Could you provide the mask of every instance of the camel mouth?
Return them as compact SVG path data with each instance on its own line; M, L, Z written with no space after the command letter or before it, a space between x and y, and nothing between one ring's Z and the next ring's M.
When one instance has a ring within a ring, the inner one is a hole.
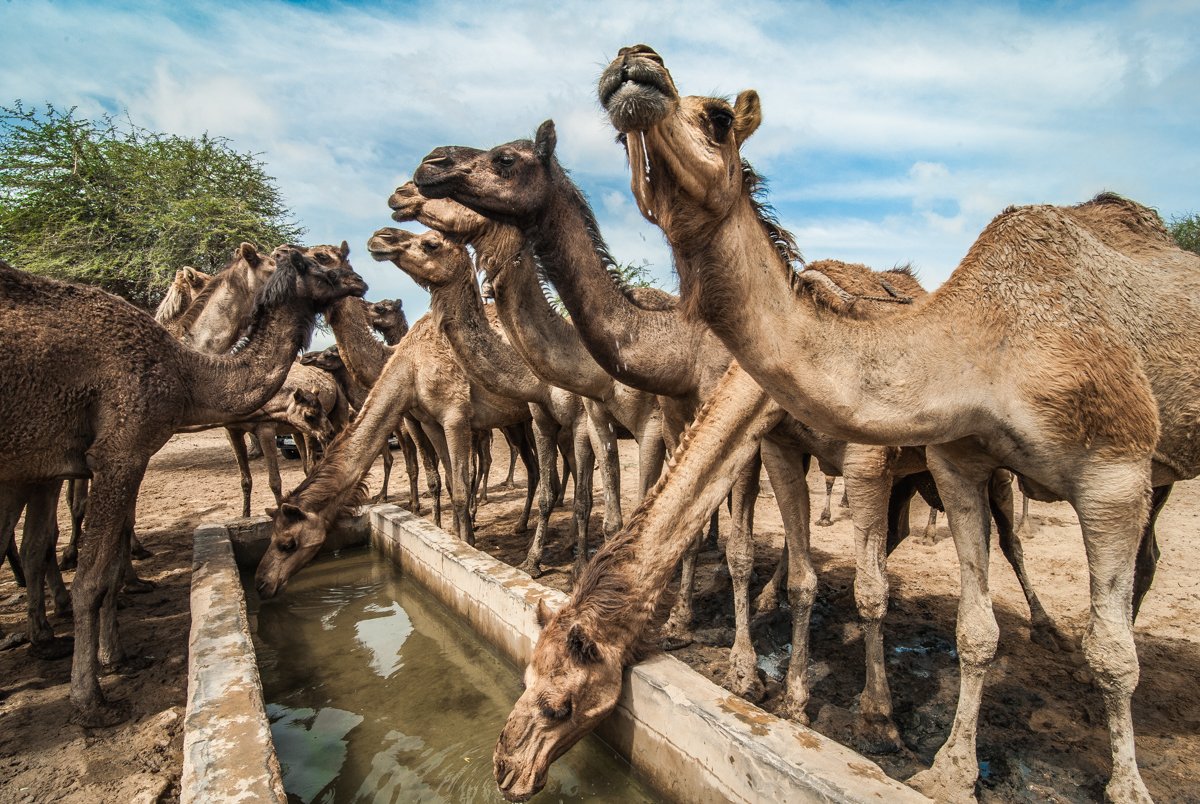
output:
M601 76L598 89L599 99L615 127L624 132L644 130L655 124L669 113L678 96L668 74L660 62L644 54L633 54L619 57L611 63Z
M367 250L375 261L389 261L397 252L399 247L406 238L401 237L402 231L388 227L376 231L368 241Z
M424 199L420 192L412 182L408 182L395 190L388 200L388 206L392 209L391 218L398 222L406 222L414 220L420 209L421 203Z
M509 769L505 764L498 764L495 768L495 776L499 792L508 802L524 802L529 800L543 789L547 783L548 768L530 775L523 774L514 769Z

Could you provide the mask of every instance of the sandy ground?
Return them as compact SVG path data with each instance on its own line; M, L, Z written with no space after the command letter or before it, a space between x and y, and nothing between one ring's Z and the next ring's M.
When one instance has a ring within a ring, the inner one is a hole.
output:
M129 720L113 728L87 729L68 723L69 659L46 661L31 658L24 646L0 652L0 783L0 801L145 802L176 800L181 765L192 531L200 522L233 520L241 511L237 471L222 431L176 436L151 462L138 502L138 533L154 556L138 563L139 574L158 585L149 594L124 596L119 625L127 647L145 660L103 678L105 694L129 708ZM983 801L1089 801L1101 799L1109 762L1102 700L1075 655L1052 652L1029 641L1027 611L1018 584L996 549L991 570L993 598L1001 632L998 661L989 678L981 714L979 757L985 774L978 790ZM1200 694L1195 681L1200 662L1200 632L1193 619L1200 608L1200 543L1191 537L1200 527L1200 480L1178 486L1158 523L1163 558L1135 631L1143 676L1133 703L1138 753L1145 780L1157 801L1200 801ZM958 573L954 550L943 525L937 545L904 544L889 561L892 598L886 629L890 680L905 751L871 757L899 779L927 765L948 733L957 694L957 662L953 652ZM848 510L835 508L833 527L813 529L820 584L812 625L812 698L808 711L816 729L851 745L852 706L863 680L863 655L852 597L852 533ZM1033 503L1034 533L1025 539L1026 564L1047 611L1076 639L1087 617L1087 574L1079 528L1069 506ZM697 642L675 654L720 683L732 630L730 597L715 552L702 557L697 608ZM524 557L527 535L511 532L525 489L495 489L508 468L503 439L496 439L491 502L479 507L478 546L514 564ZM753 633L767 678L766 709L772 709L781 693L775 674L790 631L785 612L758 618ZM767 485L756 512L756 591L769 575L782 543L782 527ZM569 507L554 514L542 581L565 590L570 566ZM0 627L7 633L24 630L24 595L5 568L0 571ZM632 512L637 460L630 444L622 444L625 514ZM258 512L272 503L261 460L256 462L253 507ZM398 454L391 500L404 501L407 486ZM301 479L297 461L282 461L285 490ZM817 511L824 493L823 477L814 471L809 479ZM52 615L58 635L70 634L71 620ZM913 505L913 529L923 528L927 510ZM373 491L383 477L378 464L371 474ZM600 533L599 500L592 531Z

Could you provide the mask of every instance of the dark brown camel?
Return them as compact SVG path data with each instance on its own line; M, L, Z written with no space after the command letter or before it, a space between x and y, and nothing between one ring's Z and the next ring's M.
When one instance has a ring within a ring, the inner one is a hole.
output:
M181 426L218 423L246 416L278 390L297 351L307 340L317 312L336 299L366 290L361 278L351 272L326 271L289 246L276 251L277 269L258 295L247 345L236 354L218 357L200 354L180 344L147 314L101 290L38 278L0 263L0 374L7 378L8 391L0 401L0 439L10 454L0 466L0 516L33 495L46 493L64 478L90 477L92 481L72 596L76 633L70 697L85 722L111 721L98 681L99 665L117 663L124 657L116 634L115 597L123 557L127 554L137 492L148 460ZM34 509L31 527L49 537L54 528L52 512ZM31 556L46 561L45 542L30 549Z

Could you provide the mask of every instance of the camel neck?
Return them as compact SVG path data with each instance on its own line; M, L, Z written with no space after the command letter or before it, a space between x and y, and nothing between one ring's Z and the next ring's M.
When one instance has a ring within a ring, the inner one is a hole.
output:
M978 369L953 356L962 352L943 348L971 336L967 326L956 332L954 316L971 315L967 310L948 315L947 305L937 303L936 294L888 314L859 320L821 307L814 299L792 288L791 267L784 262L748 198L728 217L697 229L667 231L685 289L685 305L707 323L749 374L801 422L839 438L859 443L892 444L935 443L959 428L953 423L967 397L952 390L968 387L967 376ZM922 366L926 372L912 371L914 365Z
M526 402L543 403L547 401L548 388L513 351L491 325L471 271L467 268L452 283L433 289L431 296L431 311L436 325L450 343L460 364L470 378L494 394Z
M664 473L622 531L604 543L578 582L571 605L583 618L593 613L596 627L607 630L606 640L622 643L627 650L637 644L667 589L680 560L714 509L724 500L741 468L754 456L764 435L778 423L784 413L743 370L733 363L684 435ZM623 612L613 613L614 601Z
M553 385L594 400L604 400L612 396L613 378L599 366L584 346L574 326L556 311L545 297L535 271L531 252L524 248L518 255L507 259L492 270L493 289L498 317L513 346L534 372L543 380ZM476 248L481 260L495 260L494 256Z
M634 303L610 270L614 265L598 235L592 213L578 190L561 171L556 184L556 197L528 236L543 271L560 295L585 346L600 366L622 383L655 394L678 396L694 392L692 370L697 337L683 327L674 310L646 310Z
M236 420L254 412L272 397L283 382L298 352L307 340L315 315L311 303L299 298L281 305L264 314L252 333L245 347L235 354L213 355L203 354L180 345L192 366L192 397L194 401L190 419L182 424L215 423Z
M375 337L370 325L365 302L358 298L348 297L338 301L329 308L326 316L339 347L339 352L349 372L359 384L370 389L379 377L393 350Z

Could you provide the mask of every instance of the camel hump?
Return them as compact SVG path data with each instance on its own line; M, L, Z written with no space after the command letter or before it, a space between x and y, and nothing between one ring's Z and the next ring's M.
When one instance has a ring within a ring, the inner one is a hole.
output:
M828 259L809 263L806 269L797 275L809 288L813 298L833 310L848 313L855 309L857 301L908 303L927 294L924 288L919 284L911 267L906 265L880 272L875 271L864 265Z
M629 297L636 305L644 310L655 311L668 311L676 309L678 305L678 298L671 294L658 288L646 287L637 287L629 290Z
M1126 254L1135 255L1147 252L1178 248L1159 215L1152 209L1113 193L1105 192L1086 202L1062 209L1068 216L1111 248Z

